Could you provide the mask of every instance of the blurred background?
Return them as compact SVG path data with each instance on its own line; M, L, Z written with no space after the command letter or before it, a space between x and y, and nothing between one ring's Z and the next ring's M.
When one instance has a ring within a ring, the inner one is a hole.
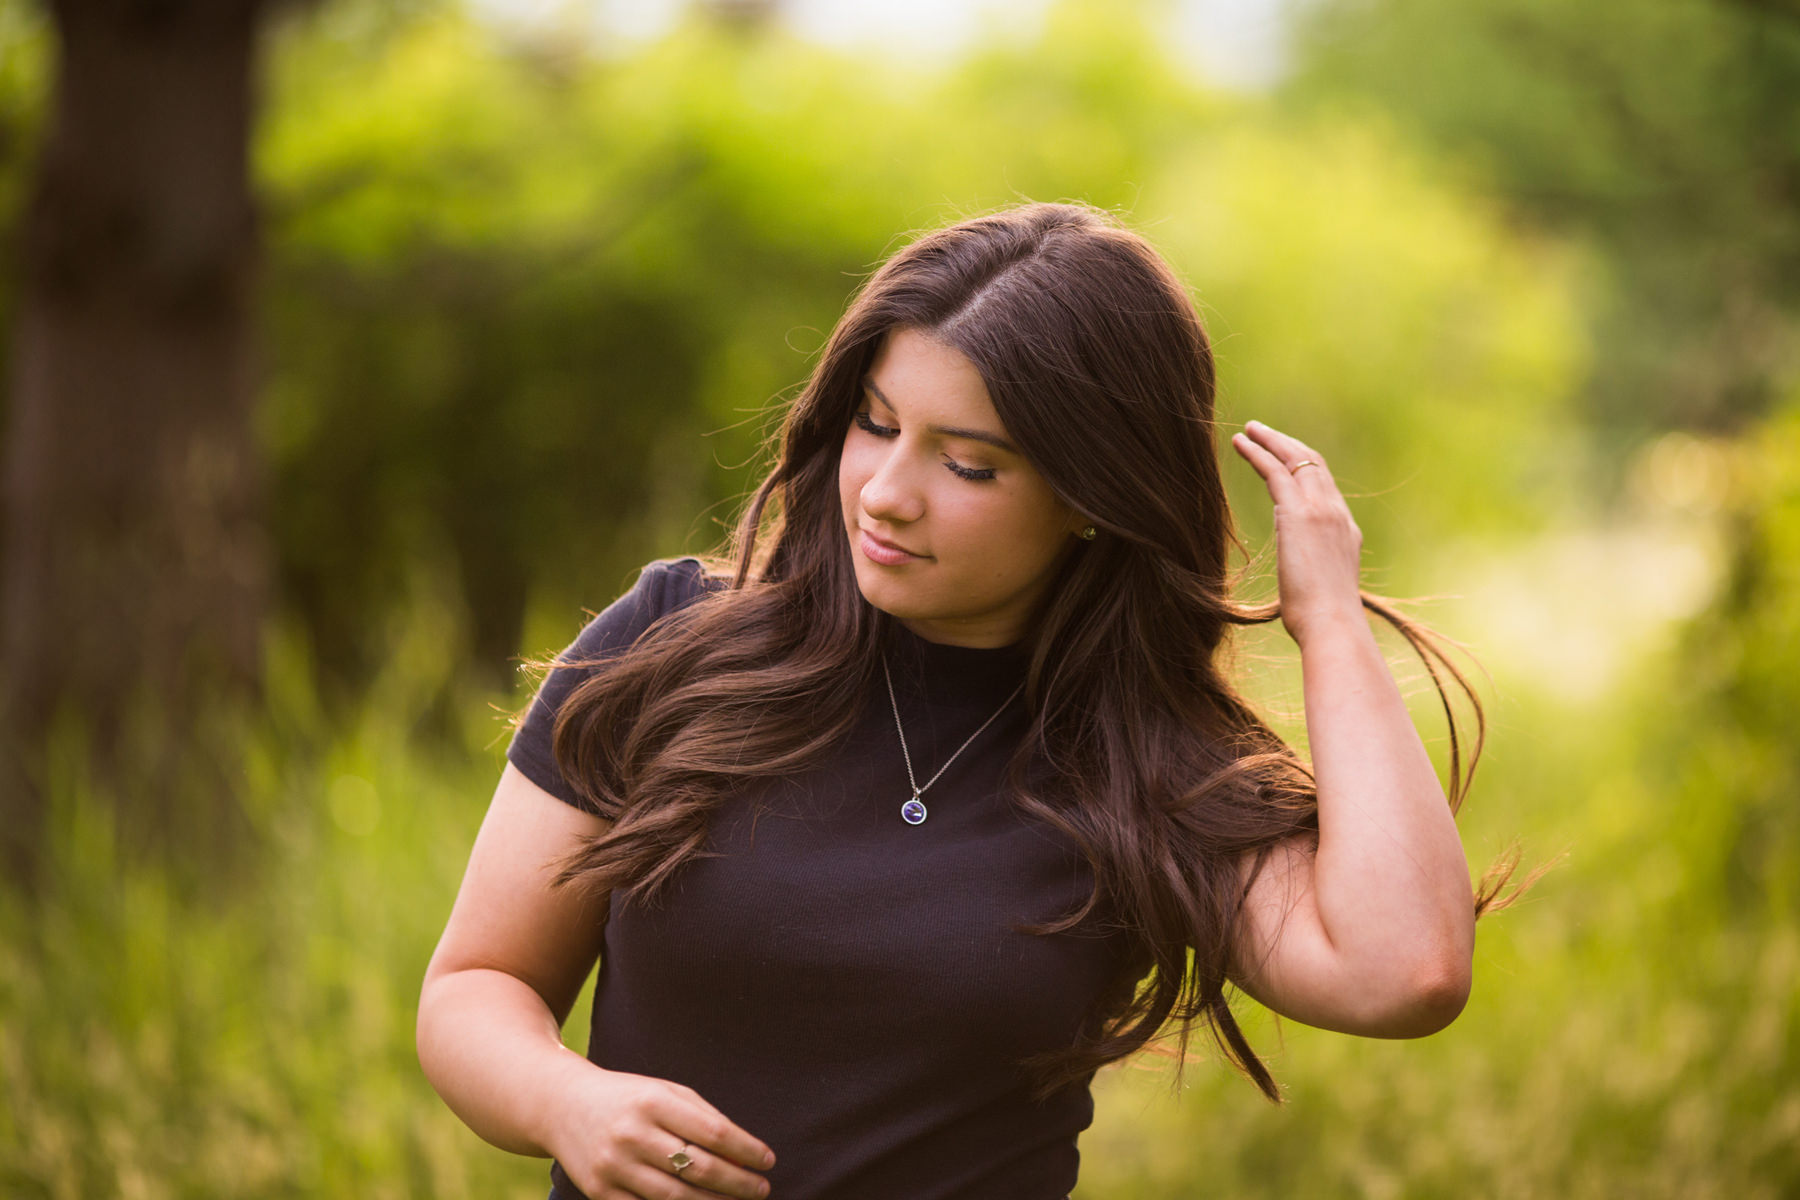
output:
M546 1164L493 1151L458 1123L422 1080L411 1046L417 988L502 761L508 715L531 694L522 659L554 653L650 559L715 547L763 463L758 439L810 366L855 284L917 231L1020 200L1080 199L1115 210L1178 265L1216 339L1225 424L1258 417L1323 449L1364 526L1372 587L1406 597L1479 660L1492 737L1461 825L1475 870L1518 841L1528 864L1561 861L1520 906L1481 923L1474 998L1448 1031L1415 1043L1352 1040L1245 1013L1289 1098L1276 1108L1211 1058L1173 1078L1154 1062L1101 1075L1080 1200L1225 1196L1775 1197L1800 1193L1800 8L1793 0L1033 0L832 4L824 0L0 0L0 448L0 850L0 1193L8 1197L541 1196ZM1298 710L1291 652L1277 633L1245 648L1253 689L1276 711ZM1267 497L1234 459L1234 501L1251 547L1267 546ZM1420 727L1442 752L1442 720L1420 696Z

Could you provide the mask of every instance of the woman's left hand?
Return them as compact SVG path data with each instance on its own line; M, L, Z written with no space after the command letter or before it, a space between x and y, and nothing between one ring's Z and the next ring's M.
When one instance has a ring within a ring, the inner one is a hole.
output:
M1364 624L1360 595L1361 533L1322 456L1302 442L1255 420L1232 438L1232 446L1261 475L1273 500L1281 619L1292 638L1303 645L1309 631L1347 619Z

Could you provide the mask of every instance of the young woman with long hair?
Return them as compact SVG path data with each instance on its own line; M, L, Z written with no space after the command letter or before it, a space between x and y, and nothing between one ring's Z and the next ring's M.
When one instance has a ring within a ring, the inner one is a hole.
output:
M727 559L657 561L564 652L521 723L421 996L417 1042L424 1069L452 1109L497 1147L553 1158L553 1197L658 1200L778 1195L785 1200L1061 1200L1074 1189L1094 1070L1173 1032L1203 1028L1270 1098L1278 1090L1227 1007L1229 986L1302 1023L1373 1037L1420 1037L1454 1019L1469 990L1474 923L1494 888L1473 889L1453 818L1480 749L1480 705L1430 634L1359 588L1360 535L1321 452L1253 421L1230 441L1264 481L1275 506L1279 602L1250 608L1231 596L1233 533L1215 440L1213 357L1189 295L1147 241L1085 205L1029 204L928 233L893 256L861 287L781 427L774 466L743 514ZM1283 743L1235 690L1221 659L1231 627L1279 619L1300 649L1310 764ZM1397 628L1426 661L1452 724L1447 797L1370 630L1370 610ZM558 1029L599 959L589 1054L565 1050ZM1449 701L1458 689L1473 706L1473 745Z

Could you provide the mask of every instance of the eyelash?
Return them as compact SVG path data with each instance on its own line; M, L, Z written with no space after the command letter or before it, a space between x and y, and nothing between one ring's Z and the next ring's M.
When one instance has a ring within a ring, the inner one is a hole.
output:
M976 482L993 480L997 475L994 468L979 469L966 467L947 458L944 465L954 474L961 478ZM897 436L900 430L892 427L877 425L868 412L858 410L854 416L855 424L864 431L874 436L885 438Z

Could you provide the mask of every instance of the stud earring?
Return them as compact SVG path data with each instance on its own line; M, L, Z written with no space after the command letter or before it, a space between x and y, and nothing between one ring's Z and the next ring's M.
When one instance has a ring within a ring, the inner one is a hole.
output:
M1098 532L1096 527L1090 524L1081 529L1078 534L1080 538L1086 541L1093 541L1096 537Z

